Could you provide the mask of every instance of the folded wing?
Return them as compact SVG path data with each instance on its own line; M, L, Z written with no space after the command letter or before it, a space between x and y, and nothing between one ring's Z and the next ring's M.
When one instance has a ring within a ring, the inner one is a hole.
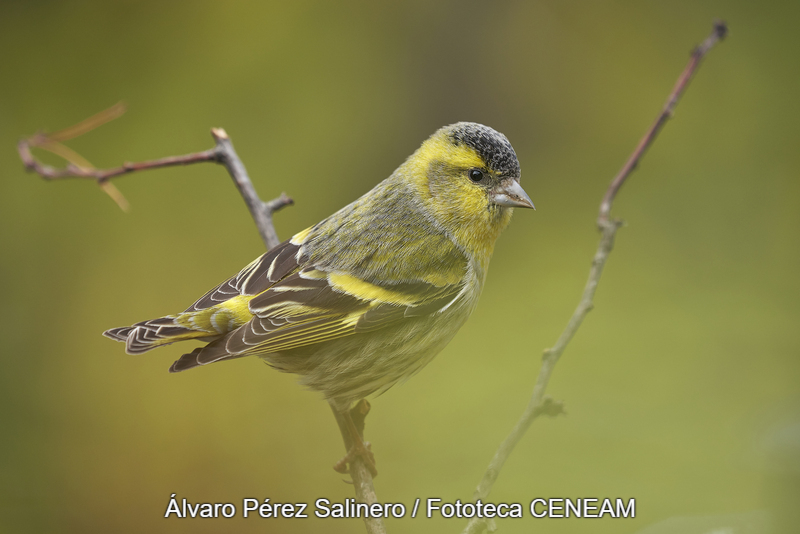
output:
M291 261L281 254L277 254L267 267L264 262L251 264L235 277L210 292L196 303L192 309L201 309L224 297L231 298L233 290L245 295L262 288L249 302L249 308L254 317L247 323L223 337L182 357L172 365L170 372L176 372L222 360L251 355L286 351L351 335L378 330L401 321L438 312L457 299L462 289L461 282L439 285L424 281L389 283L363 280L345 273L323 271L311 266L300 267L296 257ZM289 268L293 260L294 268Z

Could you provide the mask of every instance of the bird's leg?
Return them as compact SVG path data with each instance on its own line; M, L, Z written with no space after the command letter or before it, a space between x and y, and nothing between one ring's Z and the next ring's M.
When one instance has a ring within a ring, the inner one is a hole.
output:
M374 456L370 449L370 444L363 441L362 436L365 418L370 410L370 405L365 399L361 399L352 409L339 411L334 406L334 411L337 415L337 421L343 434L349 436L348 450L347 454L338 462L334 466L334 470L341 473L347 473L349 464L357 457L360 457L373 477L377 476L377 472Z

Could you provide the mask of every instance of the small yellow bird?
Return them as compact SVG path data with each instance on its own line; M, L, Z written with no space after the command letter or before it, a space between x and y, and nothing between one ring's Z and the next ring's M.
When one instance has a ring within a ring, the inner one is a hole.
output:
M533 203L520 185L520 168L515 152L505 136L486 126L462 121L438 130L386 180L351 204L272 249L208 293L183 312L106 331L104 336L126 343L126 352L136 354L178 341L194 339L211 342L184 355L170 366L173 373L224 360L257 355L277 370L300 374L300 383L323 394L354 430L348 409L358 400L382 392L420 370L448 343L476 307L496 239L509 222L514 207L533 208ZM361 454L374 473L374 460L355 431L356 454Z

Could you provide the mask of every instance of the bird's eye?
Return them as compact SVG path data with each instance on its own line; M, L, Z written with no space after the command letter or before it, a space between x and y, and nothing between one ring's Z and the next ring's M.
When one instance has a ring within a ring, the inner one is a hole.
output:
M468 171L468 175L471 181L476 182L476 183L481 181L484 177L484 175L482 171L478 169L471 169Z

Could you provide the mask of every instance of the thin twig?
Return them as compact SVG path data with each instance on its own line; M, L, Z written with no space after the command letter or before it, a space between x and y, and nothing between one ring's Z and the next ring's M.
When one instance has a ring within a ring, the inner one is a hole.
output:
M216 142L216 146L213 150L215 155L214 161L225 166L244 200L254 220L260 235L267 249L273 248L281 242L274 227L272 216L274 212L286 206L293 204L293 200L284 193L277 198L267 202L262 201L258 195L243 164L237 154L230 139L225 131L220 128L213 128L211 132Z
M617 193L627 178L636 167L639 161L656 137L664 125L673 115L674 109L703 58L714 45L726 36L728 29L724 21L715 21L712 33L699 45L693 51L689 62L679 77L662 110L653 124L617 175L612 181L601 203L598 218L598 225L602 228L603 223L608 220L613 201Z
M622 223L609 217L614 198L626 179L636 167L643 154L652 143L663 126L671 116L677 103L703 58L712 47L727 34L727 27L723 21L716 21L712 32L706 40L693 51L690 61L678 79L663 109L607 190L601 204L597 222L601 236L581 299L566 327L553 347L544 351L541 367L529 403L513 429L497 450L474 494L474 500L487 498L503 466L513 450L535 419L543 414L556 415L563 412L563 405L548 398L544 394L555 366L566 347L593 306L593 298L604 267L613 246L616 232ZM494 523L483 519L474 518L467 525L463 534L474 534L494 531Z
M355 456L349 463L349 473L352 479L357 501L370 505L378 502L371 473L359 456ZM350 451L354 444L345 419L341 413L331 404L332 411L339 427L344 443L346 451ZM358 430L363 439L364 420L369 410L369 404L363 400L351 410L351 415ZM367 534L386 534L385 526L382 519L365 516L364 520Z
M74 178L91 179L99 183L105 182L117 176L141 171L180 165L186 165L217 160L217 152L216 148L200 152L179 156L172 156L148 161L133 163L126 162L121 166L109 169L96 169L92 167L79 166L71 162L63 170L42 163L35 159L31 151L31 147L48 148L46 134L37 134L30 138L23 139L18 142L18 151L26 169L35 172L46 180L56 180Z
M60 142L84 134L124 113L124 106L118 104L73 126L52 134L41 132L18 141L18 151L26 170L35 172L47 180L78 178L94 180L123 210L127 210L127 202L120 192L111 184L110 179L126 174L159 168L207 162L214 162L225 166L246 204L255 222L260 235L268 250L280 243L272 219L273 213L294 202L284 193L272 200L265 202L260 199L241 160L238 156L227 133L222 128L214 128L211 132L216 144L214 148L190 154L134 163L125 163L121 166L109 169L96 169L87 160L64 145ZM69 162L62 170L42 163L33 156L31 148L41 148L60 156Z

